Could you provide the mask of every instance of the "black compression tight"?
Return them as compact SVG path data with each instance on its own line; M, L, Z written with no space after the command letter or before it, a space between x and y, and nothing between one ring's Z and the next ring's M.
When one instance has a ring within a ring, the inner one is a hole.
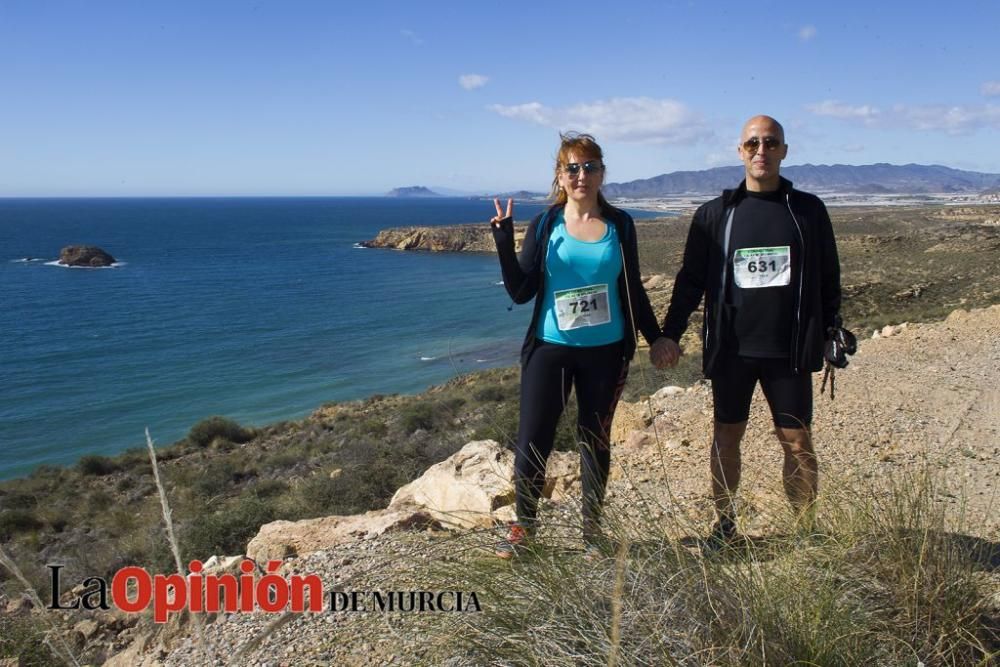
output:
M575 387L578 409L577 435L580 449L584 529L585 537L596 537L610 464L609 442L612 419L628 373L628 363L623 359L623 343L594 347L572 347L541 342L522 367L519 429L515 460L515 483L518 520L528 527L533 527L537 514L538 500L544 487L546 462L553 448L557 424L569 397L571 388Z

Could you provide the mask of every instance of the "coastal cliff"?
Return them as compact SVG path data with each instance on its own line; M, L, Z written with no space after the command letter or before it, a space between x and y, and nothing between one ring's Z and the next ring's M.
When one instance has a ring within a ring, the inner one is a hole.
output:
M369 248L384 248L402 250L419 250L435 252L494 252L496 248L489 225L477 223L474 224L425 227L400 227L381 230L375 239L361 242L361 246ZM515 226L515 245L519 251L526 225L518 222Z

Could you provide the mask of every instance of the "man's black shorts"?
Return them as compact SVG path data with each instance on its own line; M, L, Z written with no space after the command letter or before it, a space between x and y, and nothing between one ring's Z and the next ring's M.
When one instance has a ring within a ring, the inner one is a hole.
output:
M793 373L787 358L781 359L745 357L733 355L723 361L712 380L715 420L721 423L734 424L748 420L754 390L758 380L769 405L775 425L784 428L805 428L811 425L813 402L811 373Z

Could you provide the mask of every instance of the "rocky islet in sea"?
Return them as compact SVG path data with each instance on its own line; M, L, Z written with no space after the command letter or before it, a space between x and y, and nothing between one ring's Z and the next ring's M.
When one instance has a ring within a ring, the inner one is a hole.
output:
M114 257L104 250L96 246L84 245L72 245L61 248L58 263L63 265L77 267L92 267L92 268L112 266L116 261Z

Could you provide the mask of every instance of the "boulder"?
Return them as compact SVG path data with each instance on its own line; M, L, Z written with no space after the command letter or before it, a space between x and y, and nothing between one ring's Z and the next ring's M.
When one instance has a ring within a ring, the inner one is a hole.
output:
M685 393L685 389L683 387L671 385L663 387L654 393L651 398L654 400L661 400L671 396L673 396Z
M31 600L25 596L20 596L8 601L5 608L5 614L10 615L15 615L30 612L33 607Z
M407 508L418 509L427 513L443 526L449 528L471 528L491 526L510 518L509 505L514 502L513 469L514 453L491 440L471 442L447 459L431 467L418 479L397 490L389 505L389 511ZM548 461L543 497L557 499L575 491L579 483L579 456L572 452L553 452Z
M99 247L82 245L84 246L65 246L60 252L58 263L69 266L90 267L105 267L110 266L116 262L115 258Z
M259 563L293 557L300 557L339 544L374 537L390 531L431 527L437 524L426 512L414 508L369 511L363 514L347 516L331 516L299 521L276 521L263 525L247 547L247 556Z
M81 634L85 640L89 641L91 639L97 634L100 629L99 623L92 619L86 619L75 624L73 629Z
M879 333L881 338L886 338L895 336L901 333L907 329L909 323L904 323L897 325L887 325L883 327Z

